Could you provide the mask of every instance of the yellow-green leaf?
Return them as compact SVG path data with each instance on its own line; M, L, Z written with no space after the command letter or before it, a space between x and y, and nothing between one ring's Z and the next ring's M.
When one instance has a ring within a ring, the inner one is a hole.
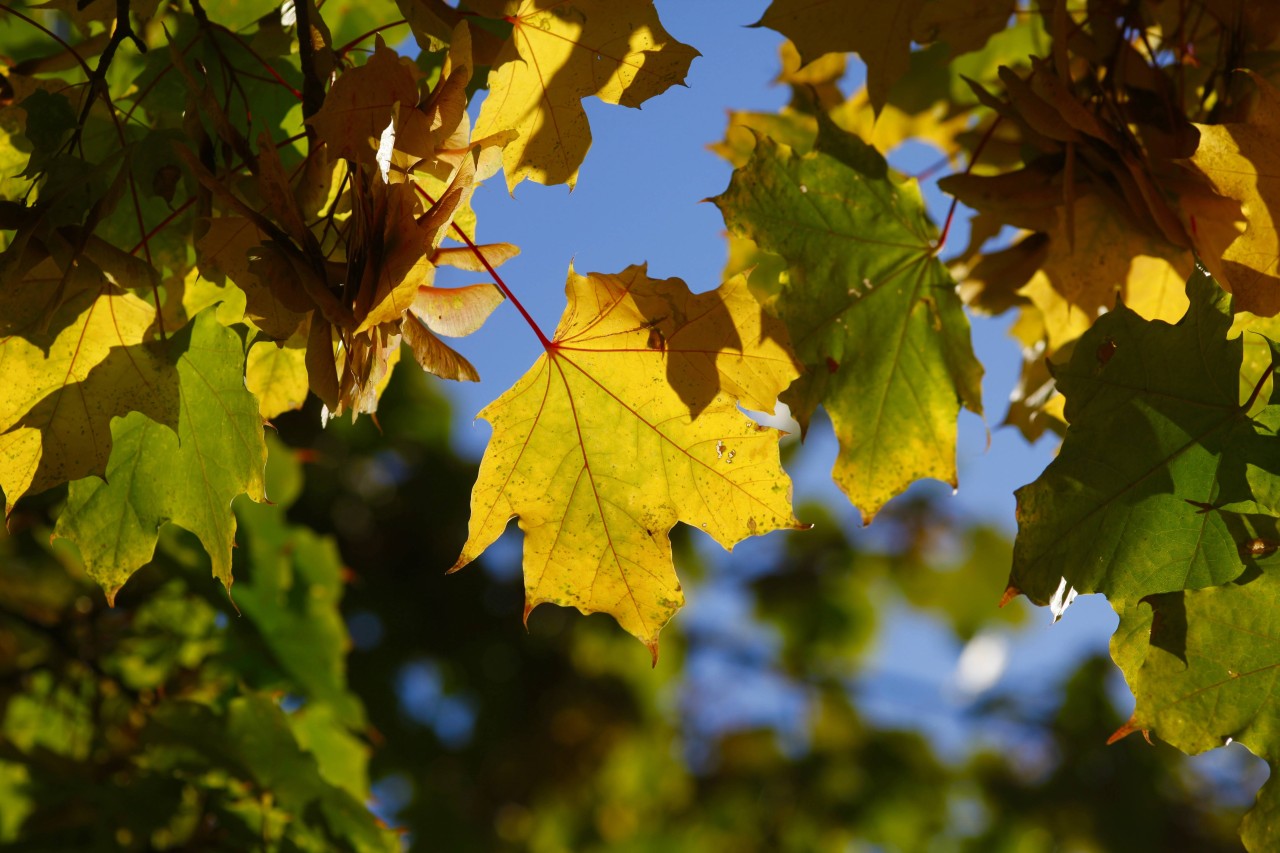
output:
M678 520L705 531L727 549L748 536L801 526L792 513L790 481L778 462L778 431L752 422L737 407L771 412L777 396L798 374L784 327L763 313L740 276L705 294L692 295L682 281L648 279L644 267L631 267L619 274L568 275L566 311L547 351L524 377L480 414L495 427L473 492L470 534L455 569L478 557L516 516L524 533L526 614L543 601L611 615L656 654L658 633L684 601L674 569L668 532Z
M169 341L180 384L179 414L176 432L136 411L113 422L111 431L115 444L103 480L93 476L74 482L54 533L78 544L89 573L112 596L136 569L151 559L160 525L170 521L195 533L211 556L214 577L231 586L231 557L236 525L230 502L241 493L256 501L263 501L266 448L258 402L244 385L244 347L237 332L218 323L212 310L206 310Z
M785 320L807 371L783 398L803 426L820 403L830 414L841 447L834 471L836 482L869 521L884 504L919 478L934 477L955 484L956 422L961 404L980 414L980 367L971 350L968 325L949 273L935 256L934 233L915 183L892 175L879 153L823 118L816 151L804 155L761 135L751 160L735 172L728 189L715 199L731 231L788 260L789 280L769 306Z
M288 346L269 341L261 341L251 346L246 363L245 382L248 390L258 398L260 415L266 420L288 411L299 409L304 404L308 391L308 378L305 363L305 337L300 336L301 346Z
M159 346L147 343L155 320L155 310L135 295L120 292L104 282L101 287L81 290L52 313L47 331L42 331L38 312L19 312L35 317L25 330L0 340L0 427L0 479L9 511L20 497L105 470L112 447L111 419L138 410L159 423L178 423L177 379ZM13 286L19 293L10 306L31 301L43 305L48 293L36 284L21 282Z

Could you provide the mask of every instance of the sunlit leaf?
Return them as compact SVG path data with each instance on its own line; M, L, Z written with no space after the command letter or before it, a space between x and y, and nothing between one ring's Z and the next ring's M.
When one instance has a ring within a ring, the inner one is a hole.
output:
M65 507L54 533L77 543L89 572L112 597L136 569L151 559L160 525L170 521L195 533L210 555L215 577L231 586L231 557L236 525L230 502L241 493L264 501L263 474L267 455L257 400L244 386L244 347L236 332L221 325L208 310L172 340L179 386L177 432L135 411L115 421L111 430L115 445L103 479L92 477L74 482Z
M545 184L568 183L572 188L592 139L581 100L592 95L608 103L635 107L682 81L697 51L669 37L649 0L526 0L511 18L513 34L496 59L489 77L489 91L475 125L476 137L514 128L520 136L503 150L503 162L509 190L526 178Z
M934 477L955 484L956 421L961 405L980 413L980 366L972 354L968 327L952 279L934 253L935 233L914 183L894 176L876 151L827 122L823 127L814 153L802 156L762 135L750 163L736 171L727 191L715 199L731 230L788 259L792 278L770 305L786 322L807 371L783 398L803 426L820 404L831 416L841 447L835 470L836 481L869 521L886 502L919 478Z
M26 331L0 339L0 371L8 378L0 387L0 478L9 510L27 492L38 492L67 481L104 473L112 447L111 420L135 410L160 423L175 425L179 420L178 381L159 344L150 342L155 310L137 297L106 285L73 294L50 314L57 332L40 330L39 312L30 312L35 319ZM18 302L44 306L50 294L36 283L19 284Z
M308 391L308 380L305 363L305 346L283 346L271 341L260 341L251 347L247 357L245 378L246 388L258 398L260 415L265 419L273 418L285 412L299 409L304 404Z
M1191 231L1206 265L1235 297L1238 309L1271 317L1280 311L1280 244L1272 211L1280 200L1280 180L1275 175L1274 156L1280 141L1280 93L1261 76L1252 75L1259 92L1248 121L1216 125L1197 125L1201 139L1191 161L1206 175L1217 194L1238 203L1238 207L1196 194L1183 198L1183 209L1191 219Z
M1280 666L1280 578L1273 560L1266 561L1247 578L1210 589L1170 593L1149 599L1152 616L1149 647L1140 668L1129 674L1137 705L1126 730L1146 730L1192 755L1237 741L1272 763L1273 774L1280 755L1277 733L1280 715L1274 696L1275 673ZM1276 833L1274 822L1276 781L1272 778L1258 795L1258 804L1244 822L1241 836L1250 851L1273 850Z
M657 653L657 634L684 601L666 535L678 520L705 531L727 549L748 536L799 526L790 509L790 483L778 462L778 431L755 424L737 408L771 412L777 394L797 375L784 328L762 312L740 277L702 295L691 295L682 281L648 279L642 266L614 275L569 273L568 304L551 346L526 375L479 415L495 425L473 493L470 536L454 569L471 562L500 536L510 519L517 516L524 531L526 614L543 601L608 614Z
M1014 10L1014 0L906 0L892 4L863 0L834 5L826 0L774 0L756 25L776 29L796 44L804 61L809 63L826 53L856 51L867 65L867 78L871 101L877 110L884 106L891 85L907 71L912 43L946 42L956 54L980 48L992 34L1004 29Z

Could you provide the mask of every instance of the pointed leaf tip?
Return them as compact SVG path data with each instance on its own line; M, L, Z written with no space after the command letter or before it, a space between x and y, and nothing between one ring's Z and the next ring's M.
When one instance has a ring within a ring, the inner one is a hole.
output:
M1023 593L1015 584L1009 584L1003 594L998 603L998 608L1004 608L1010 602Z

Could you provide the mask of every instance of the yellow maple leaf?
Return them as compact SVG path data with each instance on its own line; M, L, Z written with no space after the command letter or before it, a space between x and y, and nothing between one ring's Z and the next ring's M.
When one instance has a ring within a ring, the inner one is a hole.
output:
M1177 322L1188 310L1184 284L1195 265L1190 251L1173 246L1157 234L1144 232L1126 218L1121 208L1092 193L1078 197L1070 214L1064 207L1056 208L1055 227L1047 232L1049 245L1040 268L1020 291L1042 312L1050 354L1078 337L1091 326L1100 313L1114 308L1117 297L1146 319ZM1068 236L1067 216L1073 216L1074 244Z
M1273 210L1280 201L1280 178L1273 164L1280 144L1280 92L1260 76L1252 75L1259 91L1248 121L1218 125L1197 125L1201 140L1191 160L1207 177L1217 195L1191 194L1182 196L1181 206L1189 218L1189 230L1204 262L1220 284L1235 296L1234 309L1271 317L1280 312L1280 242Z
M110 420L136 410L169 427L177 423L177 378L162 350L146 343L155 321L155 309L138 297L105 284L73 295L55 312L50 330L42 332L36 322L24 332L0 339L0 373L7 378L0 388L0 482L10 511L20 497L89 475L104 473L112 445ZM46 294L29 280L16 284L16 289L42 304Z
M511 37L500 53L489 76L489 93L482 106L474 132L478 138L513 128L520 135L503 150L503 163L510 191L525 177L543 184L568 183L572 188L592 138L581 99L593 95L609 103L635 107L682 81L697 51L673 39L662 26L650 0L526 0L515 14L507 17L513 28Z
M265 421L288 411L300 409L305 402L308 390L308 382L305 364L305 336L299 336L287 344L270 341L259 341L252 346L247 356L245 379L246 387L259 399L259 413Z
M802 527L791 510L791 484L778 459L779 431L753 423L737 407L772 412L777 396L799 373L782 324L763 313L740 276L709 293L693 295L681 280L650 280L644 266L633 266L616 275L568 273L566 310L548 350L515 385L479 414L495 428L472 495L471 533L453 570L466 566L498 538L514 516L524 532L525 614L544 601L610 615L657 654L657 634L684 601L674 569L668 532L678 520L704 530L727 549L744 538L777 529Z

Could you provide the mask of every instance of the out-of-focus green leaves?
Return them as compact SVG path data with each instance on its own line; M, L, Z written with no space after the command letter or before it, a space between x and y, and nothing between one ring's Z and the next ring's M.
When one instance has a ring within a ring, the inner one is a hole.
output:
M107 609L101 593L64 549L55 554L37 545L31 534L0 538L0 660L0 815L0 843L17 842L39 849L256 849L385 851L399 849L395 836L368 811L367 734L362 703L347 690L345 677L346 629L339 612L343 570L332 541L288 523L283 505L245 504L237 556L236 606L209 578L209 558L191 536L171 527L161 537L157 557L121 592L118 608ZM296 495L300 472L288 449L276 443L267 483L279 497Z

